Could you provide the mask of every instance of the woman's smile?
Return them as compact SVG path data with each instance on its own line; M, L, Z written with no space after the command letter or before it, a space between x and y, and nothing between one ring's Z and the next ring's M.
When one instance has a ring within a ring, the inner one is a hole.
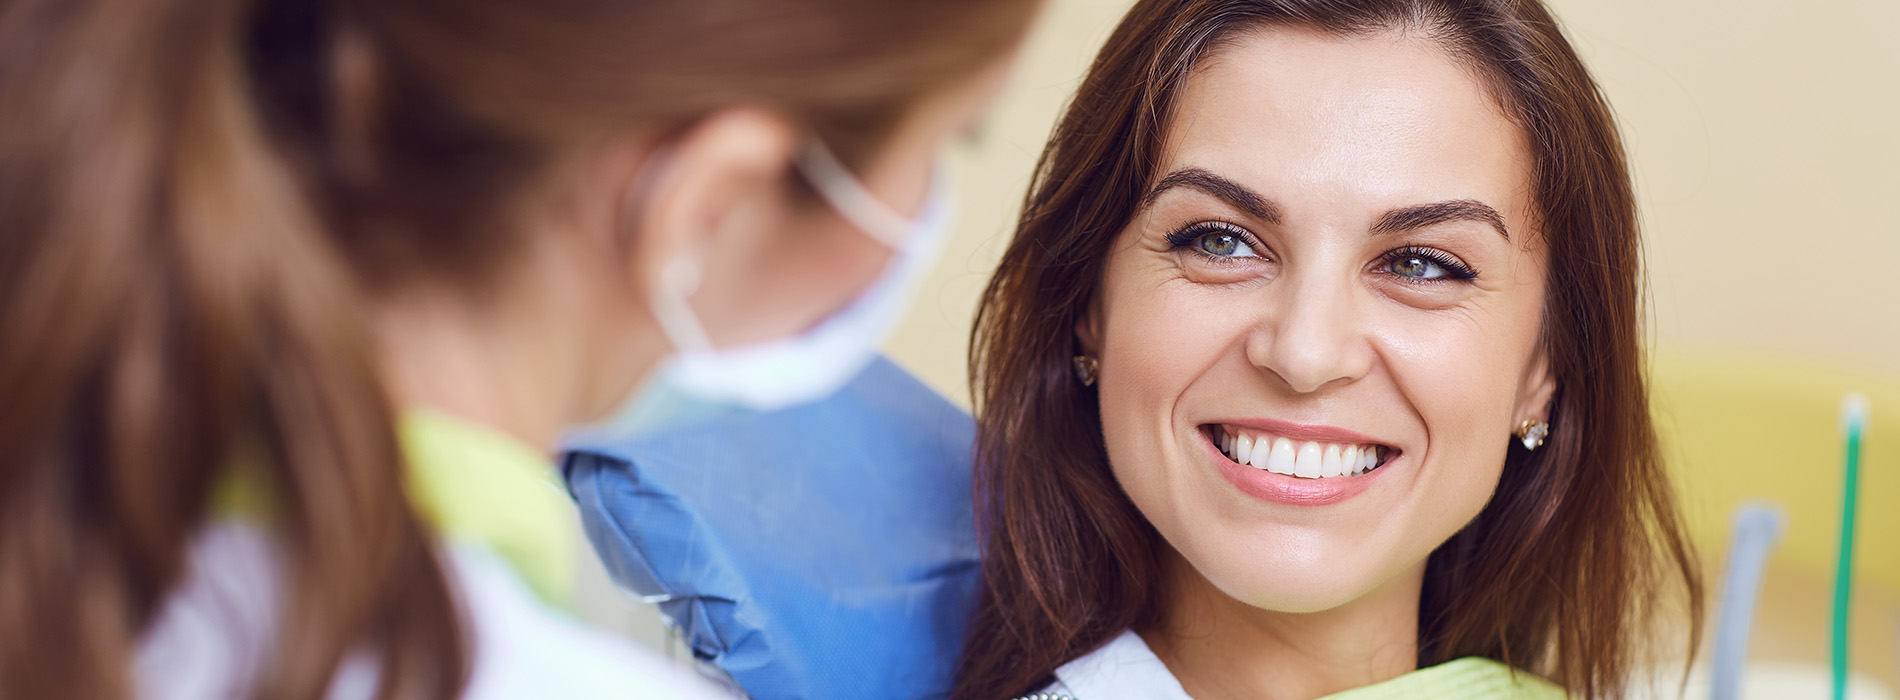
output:
M1333 435L1345 431L1324 426L1305 431L1265 428L1224 422L1202 426L1210 440L1219 446L1222 453L1236 463L1277 474L1310 479L1363 476L1399 455L1395 448L1351 435Z
M1204 424L1197 431L1199 445L1222 477L1245 494L1272 503L1296 506L1323 506L1341 502L1367 491L1385 468L1399 458L1401 451L1340 429L1323 426L1305 426L1266 420Z

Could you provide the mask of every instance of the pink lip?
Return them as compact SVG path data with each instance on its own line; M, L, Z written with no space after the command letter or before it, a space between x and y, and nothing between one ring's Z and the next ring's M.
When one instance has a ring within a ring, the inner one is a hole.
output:
M1196 430L1205 453L1214 461L1223 477L1242 492L1261 500L1277 504L1299 506L1323 506L1342 502L1365 491L1393 465L1389 463L1359 477L1303 478L1284 475L1237 463L1222 453L1203 430ZM1324 428L1302 432L1289 431L1282 427L1294 425L1269 421L1229 421L1224 424L1254 428L1301 440L1371 443L1375 442L1345 430ZM1310 426L1294 426L1298 428L1314 428Z

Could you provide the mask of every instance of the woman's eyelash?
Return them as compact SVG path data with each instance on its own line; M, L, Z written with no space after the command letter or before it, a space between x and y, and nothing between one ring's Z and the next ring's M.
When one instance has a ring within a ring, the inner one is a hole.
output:
M1466 281L1474 279L1479 276L1479 271L1446 252L1433 248L1413 246L1406 246L1385 253L1380 259L1388 273L1411 281L1428 282L1443 280ZM1390 272L1391 266L1406 259L1420 259L1436 265L1445 271L1445 278L1412 278Z
M1168 234L1166 238L1172 248L1177 250L1185 248L1206 258L1229 261L1235 258L1212 255L1197 244L1204 237L1210 234L1226 234L1234 236L1241 243L1257 251L1262 248L1261 243L1247 230L1236 225L1220 221L1203 221L1187 225Z

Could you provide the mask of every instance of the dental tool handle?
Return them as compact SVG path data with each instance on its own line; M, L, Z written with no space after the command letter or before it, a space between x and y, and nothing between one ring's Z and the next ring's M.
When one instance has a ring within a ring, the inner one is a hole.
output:
M1842 515L1832 611L1831 660L1832 700L1844 700L1849 663L1849 610L1851 602L1853 566L1861 443L1868 421L1869 408L1867 398L1859 394L1850 394L1843 399L1842 414L1845 437L1845 460Z
M1751 626L1766 561L1777 545L1784 531L1785 518L1777 508L1769 503L1743 504L1735 516L1727 566L1723 576L1722 593L1713 648L1711 696L1713 700L1739 700Z

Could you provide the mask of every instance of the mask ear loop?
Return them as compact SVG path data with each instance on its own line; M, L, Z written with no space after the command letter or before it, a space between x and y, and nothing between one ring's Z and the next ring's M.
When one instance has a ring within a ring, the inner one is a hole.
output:
M815 136L804 140L796 165L818 194L844 219L872 239L894 250L901 250L908 241L914 222L893 209L871 192ZM709 353L715 351L710 337L690 307L688 297L697 290L703 275L699 261L689 257L680 257L667 262L653 288L651 309L665 334L681 354ZM940 174L933 173L933 180L941 178ZM934 201L925 203L930 210Z
M687 298L697 290L701 280L702 270L696 259L682 255L669 261L663 267L650 293L652 298L650 307L663 332L681 354L689 354L711 352L713 347L709 336L691 308Z
M688 299L699 288L703 272L698 260L688 255L681 255L665 263L649 287L649 310L676 352L681 354L709 352L713 349L710 337L691 308ZM623 196L621 206L623 215L630 215L639 200L639 194L649 186L654 162L671 157L671 144L665 144L658 149L641 168Z
M867 189L835 156L824 144L814 137L807 137L796 161L797 166L819 195L846 220L866 235L892 249L902 249L913 226L912 220L896 211Z

